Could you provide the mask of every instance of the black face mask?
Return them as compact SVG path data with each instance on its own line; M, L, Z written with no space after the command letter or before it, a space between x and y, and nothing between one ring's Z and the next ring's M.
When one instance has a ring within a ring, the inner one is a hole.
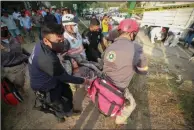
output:
M52 46L52 50L53 50L58 53L62 53L64 50L64 46L65 48L64 44L64 40L63 42L57 42L59 43L51 42L49 39L49 43L50 42Z
M49 13L51 12L47 12L47 15L51 14Z

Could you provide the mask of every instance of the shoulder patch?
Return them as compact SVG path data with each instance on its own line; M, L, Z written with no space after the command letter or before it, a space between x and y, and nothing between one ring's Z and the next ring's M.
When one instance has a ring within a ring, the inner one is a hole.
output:
M116 59L116 53L114 51L110 51L110 53L109 51L106 57L106 59L110 62L114 62Z

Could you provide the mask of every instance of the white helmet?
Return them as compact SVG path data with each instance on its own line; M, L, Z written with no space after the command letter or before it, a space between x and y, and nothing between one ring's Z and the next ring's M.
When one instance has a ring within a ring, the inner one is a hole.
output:
M62 16L62 22L63 26L70 25L76 25L76 23L74 21L74 15L70 14L66 14Z

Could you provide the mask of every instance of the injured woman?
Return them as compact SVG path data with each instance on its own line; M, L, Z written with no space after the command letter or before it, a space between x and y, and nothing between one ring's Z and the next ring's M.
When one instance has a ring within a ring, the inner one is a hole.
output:
M64 53L60 54L59 57L60 60L63 66L68 73L69 74L71 75L73 71L72 68L73 67L71 61L71 59L75 59L73 60L76 61L80 68L80 66L81 66L85 68L91 69L96 72L97 75L101 75L102 65L99 64L99 63L91 61L89 61L84 58L83 59L81 55L72 56L67 53L70 48L70 44L66 39L64 42L65 46Z
M91 66L89 67L82 64L80 64L74 59L69 57L65 57L65 58L66 59L61 62L63 66L68 73L73 75L77 77L81 77L86 78L93 80L94 79L98 76L101 76L102 72L96 67L97 68L93 69L92 70L91 63L87 65ZM81 111L82 111L82 104L86 95L87 95L87 91L88 86L79 85L79 86L75 84L69 84L71 88L72 92L73 90L74 95L73 99L74 109Z

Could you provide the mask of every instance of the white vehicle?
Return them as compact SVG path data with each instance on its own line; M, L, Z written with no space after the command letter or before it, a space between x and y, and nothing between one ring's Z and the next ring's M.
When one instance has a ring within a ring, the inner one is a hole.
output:
M141 23L141 27L145 26L152 27L164 27L169 28L170 31L176 30L176 34L180 36L176 36L178 39L185 36L187 34L189 26L194 22L194 8L183 8L181 9L166 10L160 11L144 12L143 17L140 23ZM193 2L186 3L186 2L183 4L183 1L181 4L177 2L174 4L159 4L154 7L169 6L178 5L191 4L193 4ZM179 33L177 33L177 30L179 30ZM177 38L176 41L178 41Z
M119 23L126 18L127 14L128 13L120 13L116 15L115 15L112 17L114 21L118 22Z
M119 9L119 7L109 7L108 12L113 11L118 11Z

